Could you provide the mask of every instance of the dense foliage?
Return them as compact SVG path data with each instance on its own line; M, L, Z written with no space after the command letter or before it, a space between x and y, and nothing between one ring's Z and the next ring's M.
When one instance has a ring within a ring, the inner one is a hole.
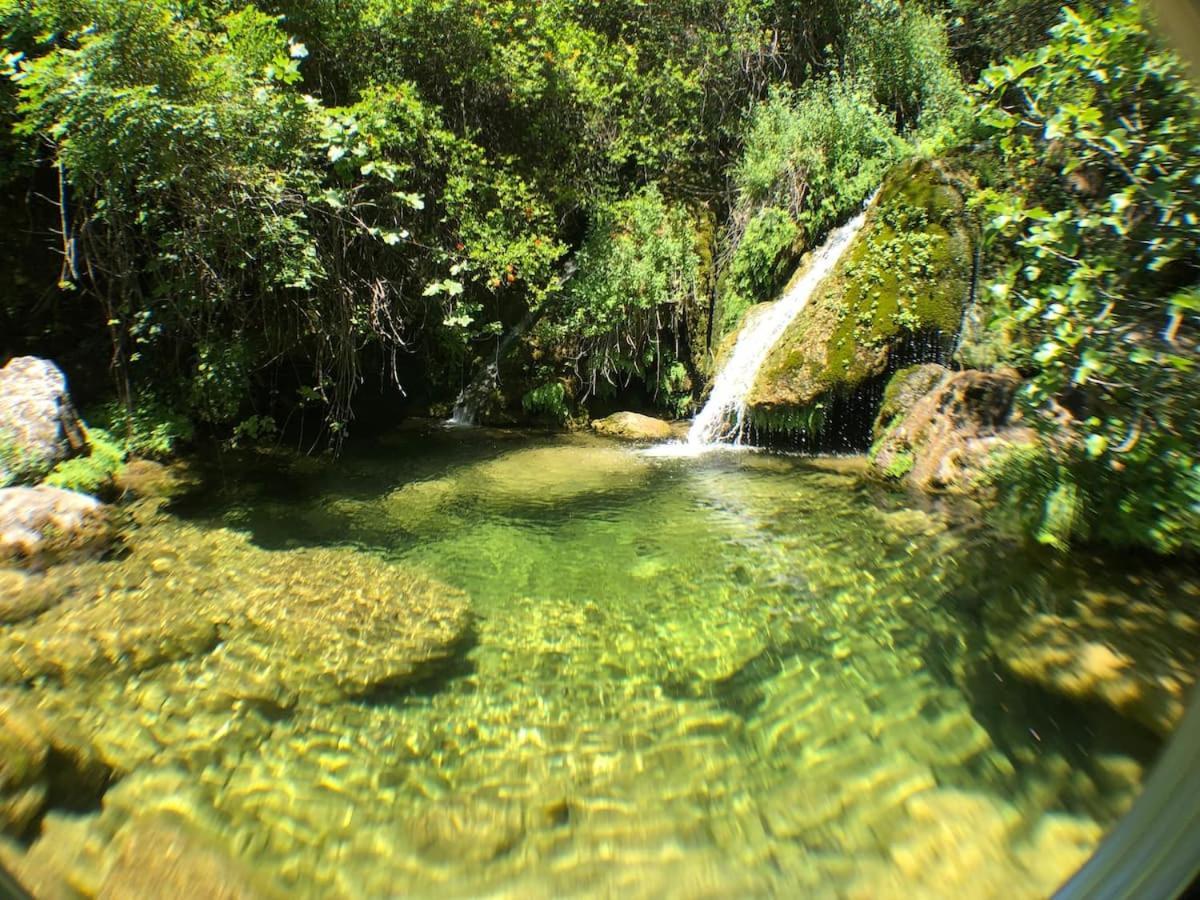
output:
M495 373L493 413L566 422L618 404L687 415L711 372L713 355L750 305L773 297L805 253L872 195L888 171L906 157L966 152L985 191L974 203L990 224L986 263L997 284L975 313L992 321L991 361L1015 364L1029 379L1024 410L1052 436L1053 454L1014 460L1010 482L1030 510L1025 526L1051 543L1082 535L1172 549L1193 544L1200 493L1196 464L1197 175L1199 109L1180 65L1129 2L1097 3L1066 11L1046 0L583 0L0 0L0 35L8 77L0 86L0 191L18 213L0 229L0 355L37 351L62 360L123 450L161 456L197 432L245 443L286 434L343 439L365 384L393 416L405 392L421 409L447 409L480 371ZM898 235L896 254L912 256L912 235Z
M1023 505L1044 512L1043 539L1060 542L1075 533L1118 542L1149 543L1164 550L1196 545L1200 516L1200 369L1197 355L1200 319L1200 103L1177 57L1155 38L1134 3L1118 3L1104 14L1067 11L1048 46L984 72L986 123L994 129L1011 188L993 196L990 206L993 241L1012 257L1003 277L992 287L997 299L995 326L1011 335L1013 361L1030 376L1022 399L1056 450L1051 460L1037 460L1032 486L1046 498L1022 496Z
M512 395L563 378L582 399L603 382L638 385L651 402L681 412L694 369L704 367L715 278L680 269L702 258L731 271L729 310L768 296L794 257L870 192L899 147L896 134L944 120L958 91L939 12L890 2L796 4L775 0L486 3L470 0L372 0L244 5L211 0L3 0L0 21L11 80L0 95L7 184L45 197L41 238L58 245L60 299L14 294L3 300L5 318L84 338L89 354L109 357L122 403L135 418L139 400L227 430L246 419L315 410L335 434L351 419L353 393L364 380L404 382L434 399L449 399L509 330L529 314L548 314L536 340L555 342L554 352L526 361ZM657 215L665 227L651 262L632 259L630 237ZM77 311L68 327L46 309L65 304ZM732 227L713 232L732 205ZM570 265L580 274L565 290ZM613 320L628 305L631 321Z
M623 386L632 378L640 378L653 399L670 409L685 412L690 396L683 346L688 332L684 319L699 310L699 258L697 217L684 207L669 205L653 186L595 211L589 230L576 256L578 270L538 332L539 341L571 364L587 394L606 393Z

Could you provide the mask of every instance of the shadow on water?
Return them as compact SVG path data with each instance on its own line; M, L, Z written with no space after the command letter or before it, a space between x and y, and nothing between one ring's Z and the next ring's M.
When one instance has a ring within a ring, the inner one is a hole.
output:
M375 685L368 691L349 698L349 702L369 707L395 707L414 702L423 702L448 689L458 682L466 682L477 674L478 668L470 653L478 646L479 636L477 628L473 626L468 628L460 640L448 648L448 655L443 659L428 661L396 682L382 682Z

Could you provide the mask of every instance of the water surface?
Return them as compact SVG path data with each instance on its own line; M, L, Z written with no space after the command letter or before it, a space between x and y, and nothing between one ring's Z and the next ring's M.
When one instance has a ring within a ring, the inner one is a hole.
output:
M412 427L331 463L283 454L226 456L210 461L203 487L144 524L127 557L81 571L104 603L119 590L155 597L172 621L154 665L98 666L99 677L28 685L30 699L90 737L115 772L92 828L110 835L157 810L188 819L291 896L587 896L1044 897L1082 861L1132 799L1159 743L1153 731L1082 690L1047 689L1043 645L1023 650L1028 622L1050 622L1090 596L1120 605L1131 583L1143 602L1174 602L1154 579L1027 551L862 482L853 462L746 453L656 459L596 438ZM290 592L338 606L395 587L421 599L420 614L457 631L434 651L349 616L298 638L254 604L286 576ZM179 615L244 602L255 631L213 615L211 640L180 630ZM300 668L307 646L314 657L344 660L345 678ZM455 588L453 608L441 606L436 582ZM411 666L388 657L416 653Z

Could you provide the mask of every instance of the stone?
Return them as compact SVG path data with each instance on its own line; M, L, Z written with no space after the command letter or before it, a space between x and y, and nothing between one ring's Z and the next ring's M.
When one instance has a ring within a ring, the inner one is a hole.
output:
M1186 644L1177 648L1161 645L1155 638L1170 635L1173 629L1132 614L1118 616L1110 627L1073 613L1067 616L1041 614L1028 618L1012 629L996 629L991 640L1011 674L1075 700L1099 702L1165 737L1170 734L1182 716L1195 671L1188 669L1200 661ZM1180 638L1195 640L1196 632L1179 631ZM1120 632L1120 623L1138 630L1128 634Z
M285 896L277 889L265 882L211 838L182 820L165 814L159 814L144 820L134 820L118 834L115 858L100 887L96 900L133 900L144 897L161 896L187 897L199 900L246 900Z
M6 561L40 565L67 557L98 552L112 540L113 532L107 508L93 497L73 491L42 485L35 487L13 487L0 489L0 562Z
M671 424L661 419L632 412L618 412L604 418L593 421L590 427L599 434L627 440L644 441L660 441L669 439L674 436Z
M54 363L35 357L19 357L11 360L0 372L0 485L16 482L34 481L48 473L58 463L86 449L87 441L83 428L69 398L65 376Z
M946 367L935 363L926 363L904 368L897 372L889 379L880 408L873 425L872 436L876 440L882 437L910 411L915 404L941 382L950 373Z
M268 674L286 694L327 703L418 678L451 655L469 631L470 609L465 593L400 567L392 567L361 554L339 550L316 549L264 555L255 575L265 587L250 591L251 600L245 612L246 629L235 634L214 655L222 666L228 663L245 674L232 673L222 680L235 695L250 673Z
M94 896L99 879L88 843L96 839L87 818L50 811L46 814L40 825L40 833L26 852L21 852L18 845L10 848L0 843L0 862L32 896L42 900L73 900Z
M13 568L0 568L0 624L17 622L33 617L54 605L59 598L43 589L44 580L40 574Z
M970 493L976 486L977 478L995 452L1007 447L1033 444L1037 439L1032 429L1014 420L1010 408L1020 381L1014 372L950 371L937 366L921 366L899 372L890 384L875 427L876 439L870 454L873 473L925 491Z
M206 686L204 701L219 708L241 700L274 708L290 708L302 699L324 703L423 676L453 653L469 633L471 618L467 595L408 569L356 551L338 548L268 551L255 547L244 535L160 521L161 529L142 527L127 535L128 555L119 560L93 561L47 570L40 583L48 609L39 616L0 631L0 680L20 684L39 677L78 691L106 676L130 675L177 663L181 682Z

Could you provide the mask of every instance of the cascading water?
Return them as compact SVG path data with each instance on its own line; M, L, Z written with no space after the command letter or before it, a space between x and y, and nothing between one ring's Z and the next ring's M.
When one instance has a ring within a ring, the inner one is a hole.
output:
M858 216L832 232L824 244L814 252L806 269L783 297L753 317L745 324L730 356L716 377L707 403L693 421L687 439L688 448L699 448L716 444L741 445L746 426L746 398L766 357L792 321L804 308L814 291L832 270L863 225L866 214L865 209Z
M447 427L473 427L477 421L477 412L474 407L464 396L460 395L452 410L451 416L443 424Z

